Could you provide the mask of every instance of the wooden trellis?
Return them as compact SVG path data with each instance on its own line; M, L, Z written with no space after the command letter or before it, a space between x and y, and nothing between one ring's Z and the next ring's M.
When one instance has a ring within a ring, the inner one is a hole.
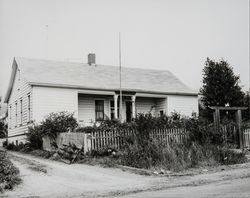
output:
M235 111L235 115L237 127L238 132L239 136L239 146L242 150L243 146L243 139L242 122L242 110L245 110L249 108L247 107L231 107L215 106L211 106L210 109L214 110L213 117L215 130L218 132L219 132L220 128L220 112L221 110L230 111Z

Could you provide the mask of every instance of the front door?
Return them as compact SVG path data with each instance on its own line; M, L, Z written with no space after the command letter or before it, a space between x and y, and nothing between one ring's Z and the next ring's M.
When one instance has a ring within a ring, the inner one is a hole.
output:
M132 116L132 102L130 101L126 101L126 120L127 122L131 122Z

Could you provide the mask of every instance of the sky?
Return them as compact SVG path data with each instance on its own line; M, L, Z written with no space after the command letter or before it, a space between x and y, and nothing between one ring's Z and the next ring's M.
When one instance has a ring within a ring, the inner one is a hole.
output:
M119 54L118 50L119 32L121 32L122 66L130 67L169 70L191 88L198 91L202 85L202 70L207 57L217 61L222 58L230 63L236 74L240 75L241 85L246 92L249 88L249 0L98 0L0 0L0 95L4 96L9 82L13 57L23 57L87 63L87 53L96 53L96 64L113 65L119 65Z

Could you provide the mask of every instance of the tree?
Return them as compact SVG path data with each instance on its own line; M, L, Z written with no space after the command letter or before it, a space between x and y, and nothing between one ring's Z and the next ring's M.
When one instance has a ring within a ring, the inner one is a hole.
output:
M222 59L218 62L211 60L207 57L203 71L203 85L200 91L202 97L202 101L205 107L204 111L202 114L206 117L210 119L212 118L212 112L209 108L209 106L227 106L225 105L234 106L244 106L244 93L239 85L240 80L239 76L234 74L233 69L226 61Z
M242 112L242 116L244 120L250 120L250 95L249 91L248 93L247 91L244 97L244 106L249 108L248 110Z
M5 138L7 134L7 125L2 121L4 120L0 120L0 138Z

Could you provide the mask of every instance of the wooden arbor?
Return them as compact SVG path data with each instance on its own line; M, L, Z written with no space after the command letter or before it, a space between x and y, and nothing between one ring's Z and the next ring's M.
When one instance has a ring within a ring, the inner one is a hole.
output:
M242 148L243 148L243 136L241 127L242 123L242 112L240 111L248 109L248 107L231 107L215 106L211 106L210 109L214 110L213 117L215 129L218 133L220 129L220 110L233 111L235 111L235 115L237 127L238 132L239 136L239 147Z

